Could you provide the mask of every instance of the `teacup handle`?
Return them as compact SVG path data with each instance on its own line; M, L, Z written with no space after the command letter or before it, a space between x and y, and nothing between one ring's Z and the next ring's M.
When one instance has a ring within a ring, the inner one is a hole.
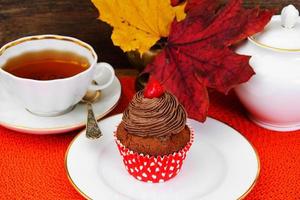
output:
M114 69L113 68L110 64L103 62L99 63L97 63L95 67L95 73L94 71L93 81L89 87L89 90L93 90L93 91L97 90L101 90L107 88L113 82L115 75Z

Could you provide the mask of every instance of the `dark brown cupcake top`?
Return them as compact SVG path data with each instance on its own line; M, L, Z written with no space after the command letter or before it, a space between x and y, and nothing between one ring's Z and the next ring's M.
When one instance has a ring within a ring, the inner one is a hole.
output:
M142 137L166 137L172 134L176 134L183 130L185 126L186 122L186 114L185 110L181 104L180 104L175 96L168 92L165 92L161 97L157 98L144 98L143 91L139 91L135 95L127 108L124 112L123 117L123 122L128 133L131 134Z

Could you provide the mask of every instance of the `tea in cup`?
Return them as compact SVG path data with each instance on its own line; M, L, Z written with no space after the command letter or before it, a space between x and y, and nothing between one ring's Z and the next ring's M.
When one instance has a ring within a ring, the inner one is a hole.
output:
M88 90L101 90L110 86L115 76L113 67L107 63L97 63L97 55L91 46L77 39L70 37L55 35L38 35L23 38L16 40L5 45L0 49L0 80L6 90L10 93L29 111L40 116L55 116L63 114L71 110L83 97Z

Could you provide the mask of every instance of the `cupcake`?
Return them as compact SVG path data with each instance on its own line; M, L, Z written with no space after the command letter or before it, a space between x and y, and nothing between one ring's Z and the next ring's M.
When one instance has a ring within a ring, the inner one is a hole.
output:
M155 183L159 182L163 182L172 178L178 174L181 168L183 160L184 160L193 140L193 134L190 128L186 125L187 115L184 107L180 104L175 96L169 92L164 90L162 86L156 81L151 79L144 90L136 93L123 114L122 121L118 126L115 135L117 145L123 159L127 171L137 179L142 181Z

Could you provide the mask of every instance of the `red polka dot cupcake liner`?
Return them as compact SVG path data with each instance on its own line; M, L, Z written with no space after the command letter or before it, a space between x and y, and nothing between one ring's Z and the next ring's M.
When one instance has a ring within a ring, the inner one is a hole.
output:
M144 182L157 183L164 182L176 176L180 172L182 165L191 146L194 140L194 132L189 126L190 130L190 140L184 148L179 151L172 154L167 155L163 156L153 156L141 154L135 152L125 147L115 136L115 140L118 147L120 153L123 159L123 162L128 173L137 179Z

